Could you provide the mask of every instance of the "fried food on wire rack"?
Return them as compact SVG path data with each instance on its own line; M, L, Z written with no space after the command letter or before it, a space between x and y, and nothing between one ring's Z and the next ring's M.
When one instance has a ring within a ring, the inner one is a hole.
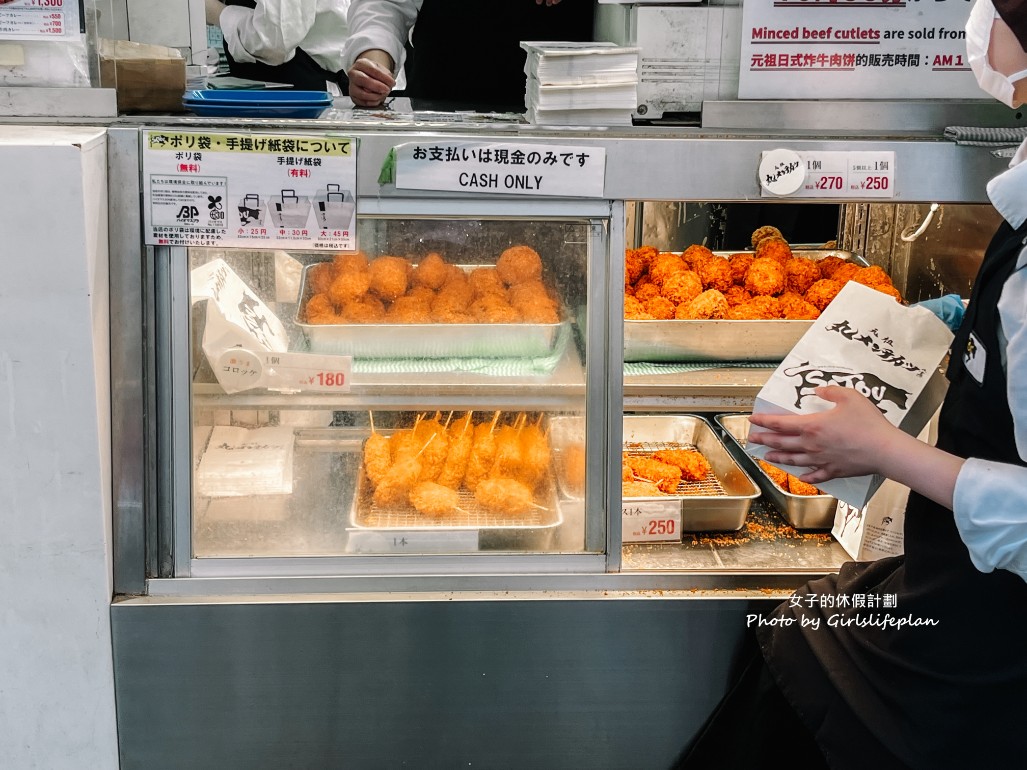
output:
M459 497L457 491L437 483L429 481L422 481L413 486L409 493L409 502L418 512L434 518L443 516L453 512L459 507Z
M531 490L524 484L513 479L503 478L489 478L481 481L475 490L475 499L484 507L493 512L510 515L522 515L531 511L535 506Z
M622 497L626 498L639 497L658 497L664 494L656 485L650 482L628 481L624 481L622 485Z
M676 489L682 478L682 471L679 467L644 456L625 455L623 461L633 472L635 477L655 483L662 492L671 493Z
M701 452L694 450L668 449L655 452L653 456L655 460L675 466L681 470L682 478L689 481L699 481L705 479L711 471L711 466L709 462Z

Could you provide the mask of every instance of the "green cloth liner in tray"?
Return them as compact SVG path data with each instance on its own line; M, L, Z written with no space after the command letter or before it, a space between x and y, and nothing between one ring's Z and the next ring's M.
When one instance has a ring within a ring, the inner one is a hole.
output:
M531 358L448 357L438 358L353 358L352 373L357 374L413 373L424 372L466 372L499 377L534 376L549 375L554 371L565 352L571 336L571 324L563 324L557 335L552 352L547 356Z
M705 362L658 363L654 362L624 362L624 376L647 376L665 374L676 374L710 369L725 368L738 368L771 369L775 368L780 364L776 362L726 362L711 361Z

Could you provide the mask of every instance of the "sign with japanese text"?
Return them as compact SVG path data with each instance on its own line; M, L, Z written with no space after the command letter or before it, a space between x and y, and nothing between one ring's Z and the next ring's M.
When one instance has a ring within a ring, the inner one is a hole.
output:
M427 141L407 143L396 147L396 188L409 189L570 197L603 197L605 180L605 148L541 145L525 143L494 143Z
M926 99L979 98L983 96L967 63L964 29L972 4L969 0L747 0L742 6L742 35L739 81L739 99Z
M146 243L153 245L317 249L351 251L357 249L354 192L356 188L356 140L347 137L302 135L230 134L149 130L144 133L144 219Z
M895 153L891 151L806 151L772 150L762 154L758 172L762 197L817 198L892 198L895 194Z
M0 40L55 40L63 42L82 38L84 34L84 14L81 0L0 0Z
M622 542L664 542L681 540L681 512L680 503L676 501L633 501L626 498L622 503Z

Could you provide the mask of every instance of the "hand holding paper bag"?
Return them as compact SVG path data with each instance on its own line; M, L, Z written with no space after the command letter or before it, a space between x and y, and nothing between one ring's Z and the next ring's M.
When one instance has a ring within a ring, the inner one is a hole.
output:
M952 334L928 309L904 307L886 295L850 281L795 346L757 396L751 424L778 432L769 436L765 431L751 431L747 451L755 457L762 457L850 505L862 508L892 469L881 467L881 458L890 454L884 450L903 446L922 429L941 403L947 384L938 366L951 345Z

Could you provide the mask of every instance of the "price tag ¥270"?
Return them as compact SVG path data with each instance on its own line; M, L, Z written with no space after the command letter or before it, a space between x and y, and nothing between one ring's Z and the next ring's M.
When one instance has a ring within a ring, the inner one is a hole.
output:
M632 501L628 499L622 502L622 542L668 542L681 540L681 513L680 504L674 501Z

